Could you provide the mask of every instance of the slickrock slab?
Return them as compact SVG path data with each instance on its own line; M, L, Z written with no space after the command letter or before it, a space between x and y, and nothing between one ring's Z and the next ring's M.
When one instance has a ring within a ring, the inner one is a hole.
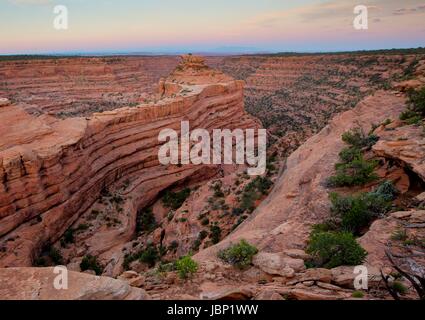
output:
M58 274L54 272L54 268L0 268L0 300L150 300L149 295L142 289L132 287L124 281L118 280L112 278L95 276L84 273L72 272L68 273L68 289L59 290L54 287L54 281Z

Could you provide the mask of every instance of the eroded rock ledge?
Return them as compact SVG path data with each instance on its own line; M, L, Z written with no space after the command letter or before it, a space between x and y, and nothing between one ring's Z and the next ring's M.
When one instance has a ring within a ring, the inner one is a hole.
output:
M134 232L137 209L150 201L162 190L195 174L206 174L205 166L164 166L159 164L157 154L159 145L158 134L163 127L179 130L182 119L190 121L191 128L203 128L210 130L217 128L257 128L259 124L245 113L243 101L243 84L207 67L198 67L204 63L200 58L184 57L183 62L169 78L160 82L158 101L137 106L96 113L86 118L70 118L62 120L48 116L33 117L15 105L5 105L0 110L0 203L0 267L30 266L34 257L44 244L56 241L72 223L96 201L102 189L114 183L130 180L130 184L123 195L132 195L124 206L126 210L120 229L111 231L99 244L99 252L104 251L129 240Z

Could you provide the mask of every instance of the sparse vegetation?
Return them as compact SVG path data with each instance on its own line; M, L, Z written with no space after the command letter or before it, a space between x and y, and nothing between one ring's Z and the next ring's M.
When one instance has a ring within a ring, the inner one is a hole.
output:
M357 128L347 132L342 135L342 140L351 146L342 150L339 155L342 162L335 165L336 170L336 174L328 179L328 185L334 187L338 187L362 185L377 179L377 175L373 172L378 163L373 160L365 160L362 154L362 150L371 148L378 140L378 137L372 134L366 136L360 128Z
M196 273L198 269L198 264L192 259L190 255L189 255L182 257L178 260L175 263L176 271L177 269L180 278L182 279L186 279Z
M221 235L222 231L220 227L216 224L214 224L210 226L210 234L211 242L214 244L218 243L221 239Z
M163 195L162 201L165 207L170 208L174 210L176 210L181 207L184 202L189 196L191 192L190 188L186 188L178 192L174 192L168 191Z
M343 265L361 265L368 253L356 242L356 240L352 234L348 232L327 232L312 232L306 252L313 256L313 260L308 262L313 266L318 267L332 268Z
M240 269L245 269L251 265L253 256L258 252L257 248L249 244L246 240L242 239L238 244L232 245L225 249L219 251L218 256L219 258L227 263L231 264Z
M340 226L343 231L351 232L357 235L361 234L363 228L367 227L372 220L383 215L389 211L391 207L391 203L388 201L381 195L377 193L363 193L357 196L341 196L335 193L330 193L331 205L331 211L336 220L336 224Z
M364 293L361 291L355 291L352 293L352 297L355 298L362 298L364 297Z
M137 233L144 232L149 233L153 231L157 228L157 223L154 216L152 209L153 208L147 208L145 209L139 210L138 215L137 213L136 232L139 232Z
M410 125L413 124L418 124L422 121L425 116L425 86L420 89L416 90L408 90L408 103L409 105L407 110L403 111L400 115L400 120L406 121L406 123Z
M84 256L81 263L80 262L80 267L81 271L91 270L95 272L97 276L98 275L101 275L103 271L103 268L99 262L98 263L97 257L91 255L87 255L85 256Z

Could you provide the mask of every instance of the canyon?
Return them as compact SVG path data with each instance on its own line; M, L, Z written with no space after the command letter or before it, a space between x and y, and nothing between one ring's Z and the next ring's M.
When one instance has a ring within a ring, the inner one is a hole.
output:
M57 294L47 286L52 277L52 249L60 250L61 260L71 272L73 288L63 299L352 299L353 267L305 268L310 255L305 252L312 227L330 216L329 192L354 193L351 188L332 188L325 182L333 173L344 143L341 139L343 133L356 128L375 134L379 139L366 156L379 160L378 180L353 191L372 192L382 181L391 181L400 192L397 205L386 217L374 221L358 240L368 254L365 261L374 288L365 294L365 299L388 299L388 294L376 280L381 269L391 267L384 254L390 241L399 246L391 236L400 228L408 224L409 235L422 239L425 216L419 205L425 178L422 128L399 119L399 115L408 108L407 91L425 86L425 59L423 55L343 55L199 57L193 55L156 57L106 57L0 61L0 178L0 298L51 299ZM268 129L268 172L262 177L249 177L246 165L161 165L157 156L160 145L158 134L164 127L179 131L181 121L190 121L191 128L218 129ZM218 258L217 253L242 239L259 249L248 270L238 270ZM190 280L180 280L174 270L158 270L190 252L199 269ZM85 285L94 279L93 270L81 270L81 264L86 256L95 257L102 266L101 284ZM134 256L151 248L161 251L161 262L145 263ZM407 262L423 271L424 262L419 257ZM414 248L404 247L399 250L421 252L416 243ZM253 199L246 199L253 187L257 193Z

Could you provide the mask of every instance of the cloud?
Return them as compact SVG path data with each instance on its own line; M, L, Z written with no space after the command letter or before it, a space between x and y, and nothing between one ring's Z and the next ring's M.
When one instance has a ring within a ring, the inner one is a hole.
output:
M425 5L422 5L420 6L408 8L399 8L393 11L393 15L400 15L415 14L419 12L425 12Z

